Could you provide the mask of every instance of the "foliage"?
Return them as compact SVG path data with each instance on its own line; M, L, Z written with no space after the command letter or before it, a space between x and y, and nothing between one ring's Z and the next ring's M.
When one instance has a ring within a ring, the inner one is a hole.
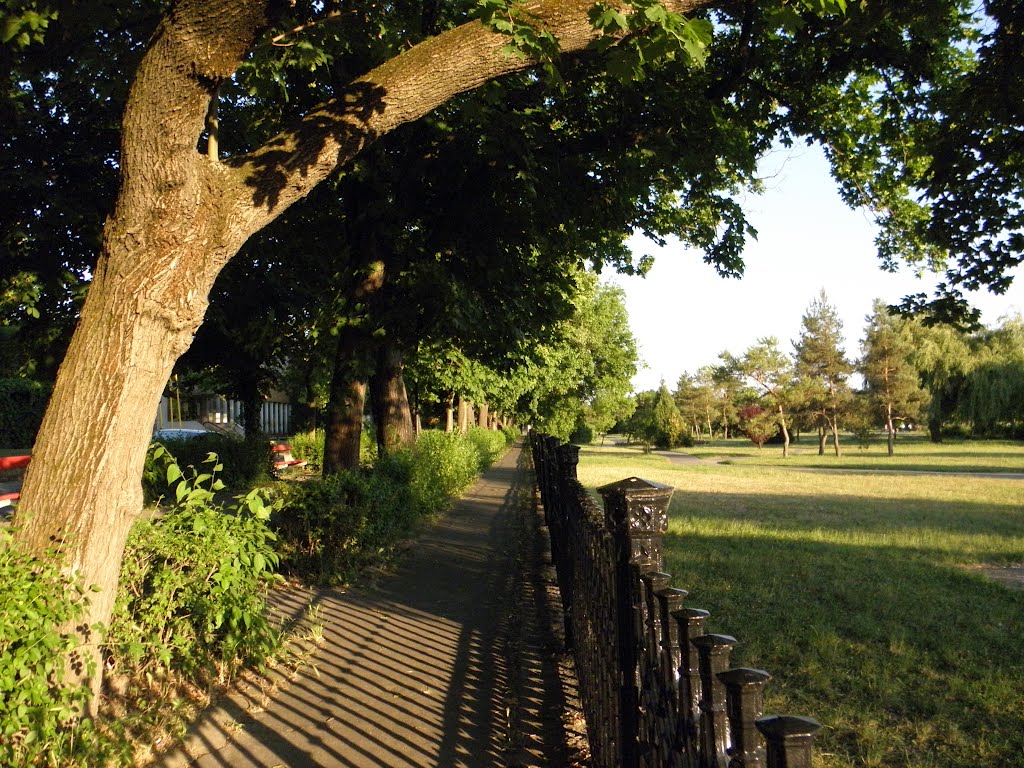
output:
M780 432L777 415L771 411L756 404L751 404L746 406L739 411L739 428L759 449L767 442Z
M888 437L888 454L893 455L895 430L902 424L915 422L919 419L926 396L920 385L917 373L911 362L914 346L911 327L906 320L893 314L880 302L876 302L865 331L864 354L860 366L866 382L868 395L875 407L876 418L885 425Z
M474 428L468 435L431 431L423 432L413 446L378 459L372 467L343 471L328 477L294 484L286 491L280 512L275 517L275 527L279 534L283 568L314 584L335 584L350 581L364 566L386 564L394 557L402 541L420 521L439 513L498 455L505 444L505 433Z
M823 454L826 431L832 433L836 455L840 454L839 437L840 421L848 409L852 396L847 380L854 368L843 351L843 326L836 309L829 302L823 289L812 302L803 317L800 337L795 343L795 372L799 382L799 406L819 431L819 449Z
M265 593L274 582L278 558L268 521L277 504L270 504L265 493L257 489L239 497L228 507L215 500L215 493L224 487L218 478L223 468L215 454L208 455L200 469L182 470L163 446L155 446L151 452L155 463L162 468L174 502L171 509L159 517L138 523L129 537L120 577L120 586L107 639L108 665L115 673L133 676L154 675L169 670L186 673L211 668L227 673L239 662L262 662L280 641L266 615Z
M295 458L307 461L310 469L318 471L322 468L325 436L324 430L318 429L312 431L294 434L289 437L288 444L292 449L292 453Z
M507 436L504 432L478 427L473 427L466 433L466 438L475 448L479 456L478 471L482 471L493 464L500 457L507 447L509 442Z
M207 462L210 455L214 454L220 457L219 479L226 487L234 489L250 488L269 479L271 462L270 444L266 441L244 441L230 436L212 433L189 439L163 440L163 446L168 455L181 467L197 467ZM152 502L162 497L166 489L165 469L163 465L164 454L149 451L143 473L143 487L147 501Z
M0 582L4 585L0 599L0 764L11 766L62 765L96 739L89 722L80 719L90 695L86 686L63 683L68 657L80 643L77 635L64 629L83 617L86 595L82 588L63 573L57 555L52 552L41 558L33 557L22 550L8 530L0 529Z
M783 436L783 456L788 456L790 440L786 417L795 398L796 380L793 364L779 348L776 337L764 337L747 349L739 360L727 352L720 355L724 365L733 372L740 382L751 384L771 411ZM765 432L764 428L759 425L758 434Z
M51 385L25 379L0 379L0 447L27 448L32 446L50 396Z

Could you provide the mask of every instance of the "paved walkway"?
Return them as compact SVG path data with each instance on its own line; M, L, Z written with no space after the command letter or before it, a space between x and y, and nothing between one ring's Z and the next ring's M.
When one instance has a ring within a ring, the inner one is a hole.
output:
M441 522L418 538L396 573L379 577L372 585L346 590L282 590L277 607L286 615L299 618L313 606L311 659L292 679L280 678L268 689L257 681L245 683L198 722L182 745L159 764L166 767L231 768L283 766L422 767L563 766L572 764L562 724L568 691L557 671L562 660L545 615L547 580L538 566L542 559L532 506L532 474L517 447L490 469ZM317 625L322 625L322 642L316 643Z

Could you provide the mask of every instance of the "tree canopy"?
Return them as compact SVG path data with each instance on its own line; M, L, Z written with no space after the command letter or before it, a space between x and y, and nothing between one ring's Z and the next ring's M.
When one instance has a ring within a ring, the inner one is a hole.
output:
M40 552L59 541L72 569L101 587L88 620L102 620L110 608L123 541L142 504L138 485L153 413L166 381L204 318L216 278L248 241L341 172L358 181L359 163L372 150L386 154L369 178L398 179L413 166L435 180L432 200L447 194L462 206L458 232L422 216L396 235L417 243L401 263L420 267L446 249L469 261L491 242L493 256L527 255L559 273L588 249L598 262L634 268L623 242L635 228L663 238L672 233L701 248L723 275L742 272L742 244L751 233L738 200L740 190L758 187L757 160L776 141L822 141L847 201L877 213L882 258L942 264L957 276L995 286L1019 257L1019 164L1011 153L1020 132L1019 88L1004 110L998 95L1018 81L1019 10L1014 3L986 2L982 21L963 0L847 4L841 0L733 4L696 0L639 1L609 7L579 0L371 5L350 9L322 2L264 3L247 0L176 0L160 5L8 0L2 7L5 90L0 137L5 154L5 189L16 211L0 234L0 276L7 333L26 334L37 311L49 332L76 323L25 481L19 537ZM414 166L390 160L409 143L386 139L407 130L428 132ZM459 179L458 164L430 162L452 145L455 160L475 152L474 173ZM993 202L979 217L960 177L979 182ZM936 155L931 138L959 131L964 149ZM379 186L389 210L415 209L395 197L402 185ZM986 88L992 90L962 129L958 114ZM483 176L509 181L488 186L490 198L473 199ZM489 218L466 224L479 202L490 199ZM376 261L349 242L358 270ZM490 117L499 113L515 116L506 131ZM467 301L489 324L498 314ZM24 347L42 372L38 343ZM75 300L84 281L90 284L79 314ZM516 270L528 271L529 259L512 259ZM501 237L475 237L488 226ZM511 91L497 79L519 78ZM449 117L465 129L446 130Z

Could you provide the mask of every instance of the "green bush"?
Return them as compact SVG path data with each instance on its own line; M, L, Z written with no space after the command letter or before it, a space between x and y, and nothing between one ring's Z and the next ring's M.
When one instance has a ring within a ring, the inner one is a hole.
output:
M396 545L412 528L418 518L418 509L411 495L408 484L401 479L404 471L398 459L387 459L387 471L360 469L292 485L286 492L281 511L275 518L282 557L282 568L315 584L333 584L347 582L364 566L373 562L387 562L392 556Z
M161 517L138 523L129 537L122 566L119 589L107 641L109 666L117 673L131 677L166 670L190 673L202 668L228 670L237 662L261 661L278 646L279 636L266 617L265 594L277 578L278 555L273 547L275 536L267 524L273 509L260 489L238 497L228 509L214 500L214 493L224 487L217 476L224 469L213 454L185 474L162 446L155 447L151 466L162 468L174 507Z
M480 430L481 434L471 437L432 431L426 432L408 449L380 458L374 466L291 485L286 491L281 510L274 518L282 557L282 568L315 584L334 584L348 581L368 564L384 564L393 558L398 546L421 520L442 511L478 474L482 466L480 444L491 458L499 454L505 438L502 434Z
M52 385L25 379L0 379L0 447L9 448L30 448L33 444L52 390Z
M271 454L269 441L242 441L232 437L211 432L196 438L183 440L166 440L160 444L180 467L200 467L212 453L218 457L224 469L219 479L226 486L233 489L248 488L268 480L270 476ZM146 500L151 503L166 494L165 470L163 462L154 460L154 451L149 452L143 474L143 487Z
M65 660L78 644L77 636L60 630L84 615L86 599L83 589L63 574L55 554L41 560L21 551L8 530L0 530L0 634L0 765L66 765L73 754L81 754L96 739L89 722L79 719L89 698L89 690L84 686L64 682Z
M288 441L294 458L307 461L311 469L316 470L322 469L324 452L325 432L321 429L300 433L291 436Z
M410 450L412 454L412 468L410 483L414 497L421 506L433 512L442 512L453 497L457 496L478 474L482 465L481 455L472 441L461 434L429 430L422 432Z
M504 432L476 427L472 427L468 432L466 436L476 449L480 458L479 471L482 471L493 464L502 454L508 446L508 439Z

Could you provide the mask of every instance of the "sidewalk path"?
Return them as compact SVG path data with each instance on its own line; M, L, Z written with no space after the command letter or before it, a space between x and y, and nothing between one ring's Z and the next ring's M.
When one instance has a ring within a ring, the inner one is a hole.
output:
M311 606L324 634L310 661L293 679L280 679L268 692L251 683L241 685L195 725L182 746L161 761L163 767L235 768L283 766L350 767L568 766L562 719L567 694L558 676L554 639L529 606L545 586L537 584L532 499L532 472L522 464L518 446L488 470L444 519L417 539L396 573L380 577L373 585L345 590L284 590L278 599L278 609L298 618Z

